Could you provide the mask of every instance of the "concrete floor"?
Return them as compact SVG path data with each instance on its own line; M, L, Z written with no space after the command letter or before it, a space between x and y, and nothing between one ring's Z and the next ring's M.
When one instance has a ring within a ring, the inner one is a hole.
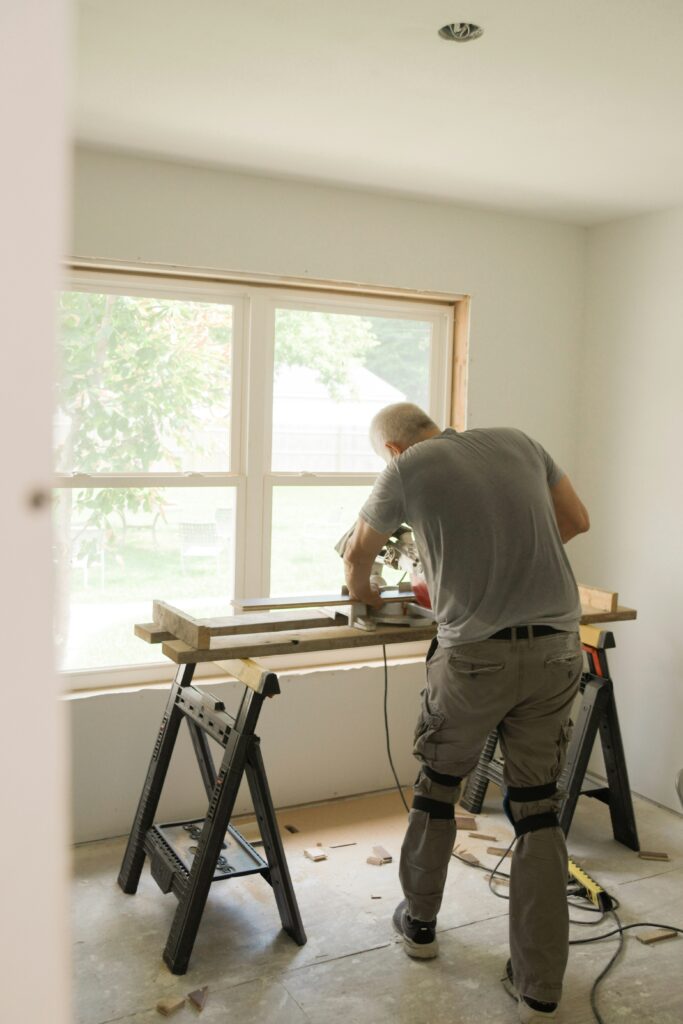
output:
M407 958L392 931L391 916L400 895L396 862L406 820L396 792L283 811L279 815L288 861L309 943L300 949L282 932L271 889L258 875L213 885L186 976L173 977L160 959L177 901L160 893L146 866L137 895L125 896L115 884L126 839L115 839L82 845L75 850L73 903L74 1021L78 1024L155 1024L163 1019L155 1009L158 999L210 986L201 1024L252 1020L261 1024L481 1024L511 1024L517 1019L514 1005L499 982L507 955L507 904L490 894L483 872L453 860L438 925L441 953L439 959L418 963ZM642 849L668 851L670 863L646 861L612 840L607 807L583 797L570 833L569 853L621 903L621 922L649 921L683 926L683 817L636 799ZM681 1024L683 1020L683 936L650 946L639 943L632 932L626 934L625 953L601 987L598 1005L606 1024ZM615 938L572 948L560 1018L567 1024L593 1022L589 1001L590 985L616 948ZM506 845L513 833L501 812L498 790L490 786L486 813L477 816L477 827ZM365 862L374 844L381 844L395 854L395 863L377 868ZM496 860L484 852L488 844L463 834L457 839L491 868ZM303 857L303 848L321 842L328 850L329 860L315 863ZM188 1004L171 1018L181 1024L198 1016ZM592 929L574 926L572 937L584 938ZM283 830L286 823L301 829L296 835ZM329 850L329 846L343 843L357 844ZM572 910L572 918L592 917Z

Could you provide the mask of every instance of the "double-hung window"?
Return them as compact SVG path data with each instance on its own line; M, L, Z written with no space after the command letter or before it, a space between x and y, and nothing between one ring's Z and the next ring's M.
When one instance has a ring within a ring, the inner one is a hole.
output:
M59 299L60 370L56 406L56 556L60 594L57 629L61 667L74 674L75 687L104 682L135 682L154 677L149 665L162 660L160 649L135 639L132 624L151 619L151 600L158 597L196 616L231 614L231 597L339 592L344 570L333 545L353 522L383 464L369 445L368 426L374 414L388 403L408 400L428 409L437 422L447 422L451 392L452 306L379 297L171 278L76 271Z

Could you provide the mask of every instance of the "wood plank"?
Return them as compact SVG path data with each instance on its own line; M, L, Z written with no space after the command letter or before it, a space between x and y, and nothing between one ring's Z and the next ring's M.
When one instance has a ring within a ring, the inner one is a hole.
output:
M381 626L369 633L346 626L337 626L288 632L257 634L251 637L238 636L214 639L209 649L197 649L180 640L163 642L162 652L177 664L261 657L285 654L347 649L418 641L430 639L435 635L436 628L432 623L407 630L401 627Z
M185 634L184 638L159 623L136 625L136 634L151 642L162 642L162 652L178 664L196 661L223 661L261 656L345 649L391 643L411 642L433 638L437 628L430 623L406 630L400 626L380 625L371 634L345 625L320 626L319 622L329 622L329 615L311 608L288 616L285 609L274 623L269 615L238 615L217 619L195 620L162 602L155 602L157 613L167 623L171 622ZM615 612L603 612L584 608L582 616L582 641L589 643L585 638L586 623L621 621L636 619L635 609L621 607ZM342 594L327 599L349 603L349 598ZM404 600L406 595L395 592L392 600ZM186 637L200 640L204 646L199 647ZM596 631L595 643L601 631ZM272 599L253 599L267 602ZM316 601L317 596L305 600Z
M269 680L276 680L275 674L271 671L262 667L256 662L248 658L216 662L217 666L231 675L256 692L261 693L273 688L269 684Z
M281 630L304 629L322 626L330 623L330 614L323 611L313 608L307 609L256 614L239 614L227 617L202 620L211 637L234 635L245 635L260 632L273 632Z
M179 639L198 649L208 649L210 642L210 635L207 628L202 622L163 601L155 600L153 604L153 619L155 624L172 633Z
M194 620L207 629L210 637L225 635L244 635L260 632L274 632L280 630L313 628L330 622L330 613L313 609L305 609L298 612L269 612L251 615L236 615L228 617ZM134 626L135 635L149 644L160 643L169 640L180 639L175 634L154 623L139 623Z
M623 606L619 606L614 612L607 612L586 606L582 606L581 624L635 620L637 617L637 611L633 609Z
M330 616L326 612L313 609L303 609L299 612L287 611L251 615L245 614L216 619L201 620L208 629L211 637L234 635L246 635L263 632L271 632L315 628L329 621ZM635 610L621 606L615 613L606 613L585 606L582 610L581 625L590 628L589 623L635 620L638 615ZM151 644L177 639L174 634L153 623L135 624L135 635ZM595 630L584 638L582 630L582 642L596 644L601 630Z
M174 634L153 623L139 623L134 626L134 635L150 644L160 643L166 640L176 639Z
M586 607L602 611L613 612L617 611L618 607L618 593L579 584L578 587L581 604Z
M458 431L465 431L467 424L467 383L469 359L469 340L470 300L468 296L454 304L452 377L451 392L450 424Z
M334 606L345 606L355 603L346 595L314 595L306 597L265 598L245 599L241 602L234 601L235 607L243 607L247 609L260 609L264 611L270 609L318 608ZM590 606L582 606L581 623L630 620L637 618L637 611L620 605L615 611L609 612ZM402 592L392 590L383 592L384 600L390 602L403 601L414 602L413 592ZM213 635L221 635L217 630ZM214 620L205 620L209 623Z
M348 594L334 594L234 599L231 603L237 611L251 611L280 610L292 608L318 608L332 606L346 606L355 603ZM409 603L415 600L414 594L410 591L400 591L394 587L382 592L382 599L386 602L402 601Z

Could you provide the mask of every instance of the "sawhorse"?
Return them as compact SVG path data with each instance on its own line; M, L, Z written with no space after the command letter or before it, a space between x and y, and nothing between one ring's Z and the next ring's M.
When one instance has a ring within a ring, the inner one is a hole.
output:
M245 659L229 662L228 670L245 685L238 712L234 718L227 713L223 703L192 685L195 663L180 665L171 689L117 882L125 893L136 893L146 854L150 857L152 875L163 893L173 892L179 901L162 957L174 975L186 973L211 882L258 873L272 886L283 928L301 946L306 938L287 865L255 728L264 699L280 692L278 676ZM181 721L186 720L209 804L205 819L159 825L154 819ZM261 835L266 860L230 823L242 776L246 775ZM206 737L212 737L225 751L217 772ZM196 839L196 846L186 848L189 839Z
M564 833L568 835L579 795L587 795L598 799L609 805L614 838L636 852L640 848L616 706L613 683L609 674L606 651L615 647L614 634L594 626L581 626L582 647L588 658L590 671L583 673L580 686L582 698L564 768L558 781L558 788L565 793L559 813L559 821ZM468 778L461 806L472 813L480 813L489 782L494 782L504 790L503 761L495 756L499 733L495 730L489 734L477 765ZM607 778L607 787L583 789L584 779L597 732L599 731Z
M300 599L256 599L251 602L255 613L199 620L159 600L153 603L153 622L136 624L135 635L149 643L162 645L162 652L179 666L158 735L119 876L119 884L126 893L135 893L146 854L150 856L152 874L163 892L174 892L179 902L163 956L173 974L186 972L211 882L259 872L272 886L284 929L300 946L307 942L284 854L255 728L264 699L280 692L278 677L251 660L255 657L404 643L407 638L404 626L380 624L373 633L350 628L341 614L332 618L317 606L352 605L350 597L342 595ZM186 719L209 804L205 819L156 825L154 819L180 724ZM197 663L213 663L245 685L243 697L235 719L226 712L223 703L191 684ZM246 775L267 860L230 824L241 779ZM411 627L409 640L431 640L436 628L427 619ZM216 741L225 751L217 773L206 736ZM403 604L410 601L412 594L397 591L386 599Z

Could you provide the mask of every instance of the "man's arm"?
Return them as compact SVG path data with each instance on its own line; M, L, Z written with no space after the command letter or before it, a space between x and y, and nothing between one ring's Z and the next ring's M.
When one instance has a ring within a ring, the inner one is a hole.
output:
M377 608L383 603L379 591L370 585L370 572L380 550L392 533L381 534L368 525L363 519L358 519L354 530L345 548L343 556L346 582L351 598Z
M590 529L590 521L588 512L576 493L568 477L564 475L555 485L550 488L550 492L562 542L566 543L578 534L586 532Z

